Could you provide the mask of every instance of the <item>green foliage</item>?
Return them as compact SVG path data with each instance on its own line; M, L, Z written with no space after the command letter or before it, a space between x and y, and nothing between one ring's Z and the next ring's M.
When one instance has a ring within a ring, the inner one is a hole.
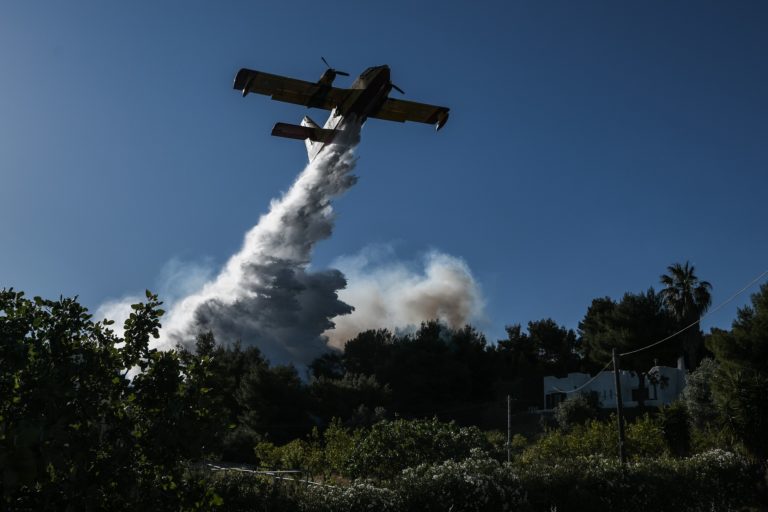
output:
M133 305L123 339L115 336L108 321L94 323L86 309L73 299L47 300L36 297L31 300L12 290L0 290L0 467L2 471L2 498L7 509L50 509L64 498L71 509L130 509L139 505L157 508L175 508L191 499L196 503L206 502L206 491L192 482L183 483L184 461L201 455L200 425L205 425L208 414L198 376L206 374L207 361L199 359L182 360L175 351L159 352L149 347L150 340L157 337L163 312L156 296L147 291L147 303ZM137 372L132 381L127 375L130 368Z
M690 422L688 412L685 403L681 401L677 401L662 408L659 412L659 418L665 441L671 453L678 456L684 456L689 454L691 447Z
M579 393L577 394L571 394L568 399L562 402L555 408L554 415L556 421L560 429L567 431L576 425L583 424L591 419L595 419L598 415L599 402L595 394L587 393Z
M589 359L601 366L611 359L611 351L615 347L620 353L645 346L651 341L658 340L670 334L674 326L674 320L664 305L662 297L651 287L644 293L626 293L618 303L607 297L593 300L584 318L579 324L579 329L585 354ZM622 361L622 369L628 369L640 372L645 372L654 365L656 358L663 364L673 366L680 350L672 344L662 344L652 350L644 351Z
M349 473L353 477L372 477L388 479L393 477L403 469L425 463L442 461L450 459L460 460L468 456L472 448L490 448L485 436L475 427L460 427L454 423L444 423L437 420L400 420L383 421L372 426L362 437L356 445L348 464Z
M762 460L768 459L768 402L768 372L736 371L732 373L722 369L716 381L716 399L730 429L752 455Z
M347 474L348 466L355 450L355 446L359 443L362 435L362 430L351 431L343 426L338 418L335 418L323 433L324 449L324 462L326 466L328 474L336 474L340 475Z
M574 425L569 432L555 430L547 432L533 445L527 448L520 456L520 460L525 463L543 463L554 464L565 459L591 456L618 457L618 430L614 415L607 421L588 420L585 424ZM630 459L664 456L668 453L661 426L649 415L644 415L626 426L627 453Z
M209 472L204 470L198 470L191 475L193 479L203 481L206 485L222 502L222 510L229 512L250 512L258 510L277 512L292 512L300 510L301 498L300 489L297 485L263 477L258 477L245 473L230 471Z
M517 510L525 503L526 497L519 479L494 459L489 458L481 451L474 451L469 458L461 460L448 460L435 464L424 464L405 470L396 481L395 488L400 492L404 506L402 510L436 512L451 510L458 510L470 512L479 512L493 510Z
M669 456L669 452L664 435L663 427L660 423L659 419L652 417L646 413L626 426L626 431L627 453L630 458L639 459L650 459ZM611 424L615 425L616 421L612 414Z
M695 267L688 262L683 265L676 263L667 267L668 274L664 274L659 278L664 287L660 294L668 311L672 314L677 324L676 330L689 326L694 322L698 320L711 304L711 284L698 278L695 273ZM703 352L703 336L701 330L697 327L688 329L679 335L678 345L685 358L686 368L696 368L701 360Z
M497 460L506 460L507 456L507 434L497 430L484 432L489 445L488 452ZM511 438L509 445L510 445L511 453L516 455L522 452L528 445L528 439L523 435L519 433L514 433Z
M702 453L717 449L723 449L737 453L746 453L743 447L738 441L731 430L726 426L709 425L701 428L695 427L691 430L691 449L692 453Z
M758 293L752 295L752 305L739 309L731 331L714 329L709 340L709 348L714 352L719 364L712 390L716 404L725 421L751 454L763 460L768 460L768 408L768 319L768 284L763 284Z
M742 458L731 453L716 450L685 459L655 458L639 459L628 464L621 464L617 457L596 456L562 460L555 465L534 465L518 466L521 485L528 497L528 510L549 511L615 510L645 512L652 510L696 511L709 510L734 510L757 503L756 486L759 476L756 468Z
M467 458L420 465L404 470L383 487L361 480L342 487L307 485L236 473L220 473L208 476L208 484L212 492L221 497L226 510L235 512L255 510L321 512L372 510L401 512L518 510L532 512L599 510L620 510L630 512L646 512L650 510L673 510L683 512L710 510L737 510L756 504L755 488L760 474L744 459L731 453L716 450L684 459L657 458L642 459L623 466L615 457L583 457L560 460L556 465L540 464L502 464L476 449Z
M307 512L356 512L364 510L380 512L395 512L403 510L400 497L396 491L375 486L368 482L358 481L343 487L308 486L301 494L298 511Z
M387 385L382 385L377 381L375 376L349 373L345 373L341 378L331 378L322 376L315 379L310 383L309 392L318 408L319 416L326 418L345 418L348 424L356 426L367 426L382 418L376 418L377 414L382 415L385 408L389 406L391 401L391 388Z
M681 398L685 405L692 425L697 428L701 429L719 420L719 414L712 393L712 386L719 364L710 357L702 360L697 369L688 374L685 387Z
M473 405L476 412L478 403L488 402L493 399L494 383L499 377L494 370L494 352L490 350L483 335L468 325L460 329L451 329L436 321L425 322L414 334L397 336L385 330L363 332L346 343L341 362L348 374L358 376L372 376L380 386L388 385L387 393L379 394L374 403L370 400L364 404L371 411L378 405L407 416L430 417L445 411L446 417L460 420L467 404ZM324 362L319 367L326 368Z
M268 432L271 439L277 442L286 442L306 434L311 430L312 422L308 414L308 398L296 371L293 366L276 366L271 368L265 365L252 367L242 380L236 392L236 397L242 411L239 417L240 424L257 432Z

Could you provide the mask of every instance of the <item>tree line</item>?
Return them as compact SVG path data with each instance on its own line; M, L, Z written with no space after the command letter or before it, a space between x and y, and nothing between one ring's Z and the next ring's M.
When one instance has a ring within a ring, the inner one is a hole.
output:
M435 417L488 428L490 414L498 427L498 410L507 394L515 395L517 410L541 404L541 376L601 369L612 347L628 352L691 325L710 306L710 284L697 278L693 265L670 265L661 279L663 289L625 294L619 301L606 297L594 299L575 332L548 319L507 326L505 339L492 343L471 326L451 330L435 321L426 322L410 335L384 330L364 331L348 342L342 351L328 352L311 363L305 373L292 366L272 366L257 348L215 339L211 333L199 333L193 347L160 352L150 348L150 341L158 336L163 312L159 298L148 291L145 303L134 305L122 338L115 335L108 320L96 321L76 299L47 300L10 289L0 290L0 460L3 500L20 508L50 509L63 498L86 508L124 508L124 504L186 503L190 508L215 504L217 497L187 477L190 460L253 461L258 443L283 444L334 424L351 429L379 424L383 419ZM682 354L692 370L688 413L690 421L738 440L753 457L768 459L765 435L768 423L768 285L763 285L748 307L741 308L730 330L715 329L705 337L697 325L669 341L625 361L630 369L645 373L654 363L671 364Z

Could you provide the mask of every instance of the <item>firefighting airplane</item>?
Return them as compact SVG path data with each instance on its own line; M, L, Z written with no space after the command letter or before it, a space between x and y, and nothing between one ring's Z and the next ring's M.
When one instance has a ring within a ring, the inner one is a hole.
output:
M335 70L322 58L328 68L316 83L276 75L243 68L238 71L234 81L234 89L242 91L243 98L251 92L270 96L275 100L328 110L332 112L322 128L306 115L300 125L277 122L271 135L296 139L305 140L310 161L342 131L345 119L354 117L362 124L368 117L400 122L411 121L434 124L439 131L449 119L449 108L389 98L392 89L405 93L390 81L390 67L385 65L368 68L357 78L349 89L332 87L335 76L350 76L346 72Z

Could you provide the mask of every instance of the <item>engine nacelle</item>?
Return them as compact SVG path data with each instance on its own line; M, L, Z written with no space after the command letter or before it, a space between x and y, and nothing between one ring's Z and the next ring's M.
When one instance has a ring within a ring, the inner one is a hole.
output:
M337 75L336 71L332 69L327 69L320 78L317 83L320 85L331 86L333 83Z

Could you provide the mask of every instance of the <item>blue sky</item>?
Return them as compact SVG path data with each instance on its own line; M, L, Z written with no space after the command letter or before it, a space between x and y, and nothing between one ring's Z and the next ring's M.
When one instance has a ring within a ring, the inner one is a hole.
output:
M230 87L236 70L242 66L316 81L324 70L320 56L354 76L336 81L343 86L369 65L390 64L394 82L407 92L406 99L450 106L452 119L439 135L429 126L371 121L364 127L357 171L361 181L335 205L339 217L333 237L318 245L312 266L321 268L372 245L391 245L400 259L414 261L432 248L464 259L481 285L488 305L481 327L494 340L506 324L550 317L574 329L593 298L651 287L671 262L690 260L713 287L716 304L768 267L768 201L768 95L764 92L768 71L768 5L762 2L323 2L8 2L0 3L0 284L47 296L78 295L88 306L159 285L163 267L171 260L220 265L242 244L242 236L302 169L307 159L302 143L268 136L274 121L297 122L307 110L255 96L244 99ZM728 326L747 295L708 319L706 325ZM324 121L322 110L309 114Z

